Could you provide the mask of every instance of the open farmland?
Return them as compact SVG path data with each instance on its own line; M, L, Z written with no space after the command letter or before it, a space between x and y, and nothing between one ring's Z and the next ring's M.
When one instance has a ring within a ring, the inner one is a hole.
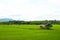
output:
M52 30L40 30L40 29L39 25L0 25L0 40L60 40L60 25L53 25Z

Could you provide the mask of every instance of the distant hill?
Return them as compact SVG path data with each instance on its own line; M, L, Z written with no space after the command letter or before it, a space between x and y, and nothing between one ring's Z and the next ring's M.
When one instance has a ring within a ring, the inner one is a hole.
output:
M6 18L2 18L1 17L0 22L5 22L12 21L14 19Z

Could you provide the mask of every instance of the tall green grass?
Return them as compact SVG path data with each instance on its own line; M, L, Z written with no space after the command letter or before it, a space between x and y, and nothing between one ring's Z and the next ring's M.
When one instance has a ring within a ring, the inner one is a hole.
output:
M60 40L60 25L53 25L52 30L40 30L40 29L39 25L0 25L0 40Z

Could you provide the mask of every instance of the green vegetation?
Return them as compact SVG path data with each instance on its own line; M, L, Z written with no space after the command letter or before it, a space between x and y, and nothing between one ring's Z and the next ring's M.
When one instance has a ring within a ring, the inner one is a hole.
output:
M11 24L9 25L15 24L20 25L21 24L25 24L36 25L40 25L42 23L47 23L56 24L60 24L60 20L43 20L37 21L39 20L35 21L22 21L18 20L14 20L12 21L4 22L0 22L0 24L9 24L7 25Z
M40 23L40 28L43 29L48 29L48 30L52 28L50 27L53 27L51 23L46 23L44 24L43 22L41 25Z
M60 25L53 25L52 30L40 30L40 26L39 28L40 25L0 25L0 40L60 40Z

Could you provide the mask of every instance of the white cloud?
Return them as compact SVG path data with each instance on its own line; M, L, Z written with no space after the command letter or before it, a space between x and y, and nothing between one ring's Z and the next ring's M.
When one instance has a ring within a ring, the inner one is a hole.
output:
M60 15L59 13L60 13L60 11L59 11L60 9L58 9L56 8L58 7L59 3L58 1L60 0L48 0L49 1L43 0L8 0L7 2L7 0L5 1L9 4L4 3L6 2L1 2L0 5L0 19L2 17L6 17L18 20L18 19L21 20L19 19L24 20L36 20L49 19L58 19L58 16L56 15ZM57 6L55 5L56 3L57 5ZM52 5L53 5L53 6L52 7ZM54 7L55 6L57 7Z
M60 4L60 0L47 0L51 3L56 4Z

